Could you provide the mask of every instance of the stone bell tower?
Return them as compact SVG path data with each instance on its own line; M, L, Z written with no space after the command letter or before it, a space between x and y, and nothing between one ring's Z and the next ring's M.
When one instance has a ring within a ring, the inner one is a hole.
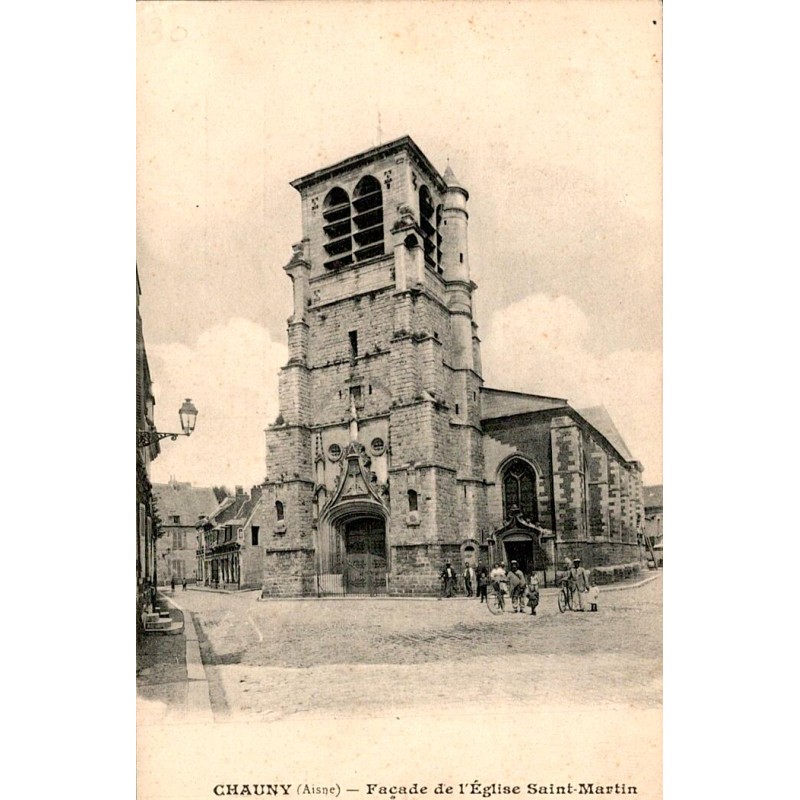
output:
M264 594L300 594L314 591L424 594L437 591L443 562L457 563L477 550L479 531L486 525L486 492L480 418L480 345L471 310L475 285L469 277L467 192L449 167L442 177L408 136L311 173L291 183L301 196L302 237L285 269L293 283L293 312L288 322L289 359L279 379L280 415L266 433L267 479L264 489L266 563Z

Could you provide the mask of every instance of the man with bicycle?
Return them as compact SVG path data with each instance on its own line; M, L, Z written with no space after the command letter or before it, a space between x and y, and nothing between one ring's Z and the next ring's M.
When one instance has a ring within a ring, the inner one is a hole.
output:
M572 594L573 598L577 597L579 607L578 611L585 611L584 604L584 593L588 593L590 587L588 575L586 571L581 565L581 559L574 559L569 574L569 581L572 587Z
M489 575L490 580L494 591L502 594L506 594L508 589L506 571L500 563L496 563L494 568Z
M573 573L574 565L572 559L566 558L564 562L564 567L563 571L560 575L559 584L561 588L561 593L560 598L564 595L564 607L561 606L561 598L559 601L559 608L563 611L567 608L572 608L573 600L577 592L577 584Z

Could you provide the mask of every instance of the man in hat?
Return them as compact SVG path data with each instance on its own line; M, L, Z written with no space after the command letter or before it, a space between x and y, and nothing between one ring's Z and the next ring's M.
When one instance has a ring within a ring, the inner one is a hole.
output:
M508 583L511 595L512 604L514 613L522 613L524 610L524 593L526 586L526 580L523 572L519 569L518 562L512 560L508 574Z
M447 562L443 570L441 576L443 583L443 593L445 597L449 598L454 597L456 581L456 574L449 562Z
M463 579L467 597L473 597L473 588L475 585L476 573L471 563L467 561L464 566Z
M488 567L481 561L476 571L477 577L478 598L481 603L488 601L487 594L488 594L489 572Z
M574 559L572 567L570 571L570 580L574 587L573 598L577 598L579 607L578 611L585 611L584 604L584 593L589 592L589 580L587 572L581 565L581 559Z

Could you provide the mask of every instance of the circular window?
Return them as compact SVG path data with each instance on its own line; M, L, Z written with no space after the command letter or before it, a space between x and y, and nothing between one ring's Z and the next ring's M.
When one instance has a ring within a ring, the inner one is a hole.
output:
M329 446L328 451L328 455L331 460L336 461L340 459L342 454L342 450L339 444L334 443Z
M385 450L385 443L381 438L377 437L372 440L371 445L371 450L373 454L377 456L383 454Z

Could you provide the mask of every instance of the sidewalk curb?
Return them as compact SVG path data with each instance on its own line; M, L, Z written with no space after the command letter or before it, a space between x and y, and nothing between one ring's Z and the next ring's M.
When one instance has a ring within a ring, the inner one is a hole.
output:
M185 609L172 598L164 596L166 600L184 615L184 631L186 647L185 653L187 672L187 700L188 712L194 721L201 723L214 722L211 706L208 677L203 663L199 645L199 640L194 613Z
M340 595L292 597L257 597L255 602L303 602L340 601L344 602L383 601L425 602L436 601L471 601L476 599L475 597L459 596L448 598L433 595L423 596L412 596L390 595L383 594L374 596L364 595ZM601 585L597 587L601 594L611 591L621 591L639 588L661 577L661 570L657 573L635 583L622 585L612 584ZM555 596L561 591L559 587L540 588L540 596ZM229 594L239 594L239 592L225 592Z
M661 577L661 571L658 571L658 573L636 583L622 586L618 586L613 584L605 586L597 586L601 594L610 591L622 591L624 590L638 588L654 581Z

